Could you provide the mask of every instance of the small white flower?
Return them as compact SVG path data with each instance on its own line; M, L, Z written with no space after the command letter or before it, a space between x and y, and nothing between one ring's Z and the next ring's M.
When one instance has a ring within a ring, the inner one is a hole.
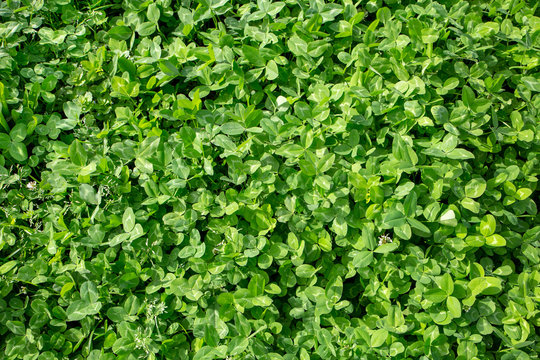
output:
M159 303L156 307L155 315L160 315L164 313L167 307L164 303Z
M393 242L392 238L388 235L386 234L384 234L378 237L379 241L379 246L381 246L383 244L391 243Z
M167 308L167 307L164 302L157 303L157 301L156 300L152 300L147 306L146 311L146 315L148 319L154 319L158 316L164 313Z
M27 186L27 189L31 190L35 190L37 187L37 183L36 181L32 181L28 183L27 182L26 188Z
M144 348L145 344L144 345L144 340L138 335L136 335L134 340L136 349L140 349Z
M136 350L137 349L143 350L147 353L149 352L148 345L148 341L144 334L143 334L141 330L140 330L135 334L134 341Z

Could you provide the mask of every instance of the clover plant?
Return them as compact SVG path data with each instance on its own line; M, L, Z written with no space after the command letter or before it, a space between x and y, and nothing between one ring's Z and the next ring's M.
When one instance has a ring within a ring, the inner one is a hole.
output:
M46 360L179 359L208 360L490 359L511 360L538 359L540 345L540 225L537 184L540 171L540 2L529 0L280 0L3 0L0 7L0 359Z

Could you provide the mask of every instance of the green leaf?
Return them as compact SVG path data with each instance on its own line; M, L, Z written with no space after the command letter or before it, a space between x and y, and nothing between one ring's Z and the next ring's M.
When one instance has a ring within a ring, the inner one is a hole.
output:
M429 301L433 303L439 303L447 299L448 295L444 290L440 289L431 289L424 292L424 297Z
M147 17L149 21L155 24L157 24L159 20L160 16L160 11L157 5L158 4L152 3L148 6L147 11Z
M253 276L249 282L248 287L249 293L250 291L251 296L256 297L264 294L264 293L266 282L263 276L259 274L257 274Z
M442 124L448 121L449 116L448 111L445 107L440 105L436 105L431 108L431 112L435 120L440 124Z
M90 204L97 205L101 204L101 196L97 194L97 193L94 188L90 185L86 184L81 184L79 187L79 194L82 200Z
M25 333L25 326L23 322L19 321L13 321L9 320L6 322L6 326L13 334L18 335L24 335Z
M90 303L94 303L98 301L99 295L96 285L91 281L85 281L81 286L80 292L82 300L87 302Z
M312 111L310 107L307 103L300 101L294 104L294 111L296 116L303 120L309 119L312 115Z
M477 36L482 37L486 37L491 36L495 34L499 31L499 24L495 22L487 21L489 22L484 22L477 25L474 30L474 34Z
M482 178L474 178L467 183L465 187L465 193L467 197L472 198L477 198L479 197L485 192L487 184L485 180Z
M87 316L94 315L98 313L102 306L100 302L94 303L89 303L82 300L78 300L71 303L66 310L67 318L68 316L68 321L79 321L83 319Z
M487 237L495 233L496 227L496 222L495 218L491 215L487 213L482 219L480 223L480 230L481 234Z
M132 34L132 30L129 27L125 26L116 26L112 28L111 28L108 33L110 37L116 40L126 40L130 38Z
M291 52L295 55L298 56L307 55L307 52L308 46L307 42L302 39L296 35L293 35L287 42L288 47Z
M195 355L193 356L193 360L211 360L215 359L215 351L212 347L208 346L203 346L203 347L199 349Z
M341 299L343 291L343 282L341 277L337 276L331 281L327 284L326 289L326 296L331 302L335 303L339 301Z
M352 263L355 268L364 268L369 266L373 261L373 253L370 251L361 251L353 258Z
M118 282L120 289L131 289L137 286L139 282L139 278L138 278L137 274L136 274L132 272L128 272L128 273L123 274L120 278Z
M400 342L394 342L390 347L390 356L395 357L405 351L405 346Z
M486 239L485 243L490 246L497 247L499 247L506 246L506 242L505 238L500 235L496 234L492 234L494 235L487 236Z
M66 116L70 119L74 119L78 120L82 111L81 106L73 102L65 102L63 106L63 110ZM68 130L70 129L65 129Z
M270 60L266 65L266 76L268 80L273 80L279 77L279 70L277 65L275 61L274 60Z
M68 150L68 152L72 162L76 165L81 166L85 166L87 162L87 153L83 145L80 141L76 140L74 140L71 144Z
M336 217L332 223L332 230L339 236L343 236L343 237L347 235L348 227L347 222L341 217Z
M22 162L28 159L28 155L26 146L23 143L19 142L11 142L9 146L9 154L18 162Z
M317 331L317 337L319 344L320 347L324 347L329 350L333 356L336 356L336 353L335 348L333 344L333 338L331 334L327 329L323 328Z
M238 355L242 353L246 350L249 345L249 340L246 338L238 336L234 338L229 342L228 347L228 351L229 355L233 356Z
M136 223L136 220L135 215L132 208L128 207L129 208L126 208L123 214L122 221L123 228L126 233L127 233L131 232L134 228Z
M456 298L452 296L449 296L446 300L447 307L449 311L451 316L454 318L460 318L462 313L461 310L461 305L460 301Z
M224 134L233 136L242 134L245 130L243 126L238 123L234 122L229 122L222 125L221 126L221 130Z
M112 307L107 310L107 316L111 321L119 323L120 322L125 321L127 320L129 316L123 307Z
M455 214L454 210L449 209L442 213L442 214L439 221L442 224L455 227L457 224L456 214Z
M4 263L0 266L0 275L3 275L7 273L12 270L16 266L18 262L16 260L12 260Z
M471 152L461 148L457 148L448 153L447 156L448 158L456 160L461 160L474 159L475 157Z
M523 83L529 90L537 92L540 92L540 81L537 79L531 76L524 76L520 79Z
M295 271L296 275L301 278L310 278L314 276L317 271L312 265L308 264L303 264L299 266L298 266Z
M41 89L44 91L50 92L54 90L57 84L58 78L54 75L48 75L43 81L41 85Z
M517 200L524 200L528 198L532 195L533 191L532 189L526 188L521 188L517 190L514 196Z
M476 99L471 106L472 110L476 113L480 113L487 112L493 103L490 100L486 99Z
M475 96L474 93L470 87L466 86L464 86L462 92L462 99L465 105L466 106L470 108L473 104L475 100Z
M210 325L207 324L205 327L205 331L204 340L207 345L213 347L217 347L219 343L219 336L214 326Z
M454 291L454 283L452 277L449 273L445 273L441 278L439 282L438 283L441 289L446 292L447 295L451 295Z
M276 152L276 154L287 158L292 158L300 156L304 151L304 150L300 145L294 144L286 144L279 148Z
M398 227L404 224L406 220L405 217L400 211L396 210L392 210L384 217L383 224L384 222L386 228Z
M391 243L383 244L377 247L374 251L375 253L379 253L383 254L388 253L393 251L399 247L399 243L397 242L393 242Z
M256 48L248 45L243 45L242 50L244 57L252 64L256 66L264 66L266 65L264 60L260 54L259 49Z
M438 33L435 29L427 28L422 30L421 32L422 40L425 44L429 44L433 43L437 41L439 37Z
M437 202L431 202L430 204L426 206L423 213L427 220L431 222L435 221L439 212L441 208L440 204Z
M409 218L407 218L407 221L413 229L415 229L423 234L428 235L432 234L431 233L430 229L425 225L419 221L415 219Z
M493 277L478 277L473 279L469 282L468 287L471 291L473 296L476 296L480 294L493 295L499 293L501 290L501 280L497 278Z
M333 165L335 160L335 154L327 154L317 161L317 172L322 174L329 170Z
M25 124L19 123L14 126L11 130L9 134L12 142L18 143L24 141L27 135L27 128Z
M0 149L8 149L10 145L11 141L11 139L9 135L7 134L0 133Z
M480 210L480 204L477 202L469 198L465 198L461 201L461 205L466 209L474 213L478 213Z
M378 329L372 333L370 340L370 346L374 348L380 347L381 346L385 343L388 336L388 331L384 329Z

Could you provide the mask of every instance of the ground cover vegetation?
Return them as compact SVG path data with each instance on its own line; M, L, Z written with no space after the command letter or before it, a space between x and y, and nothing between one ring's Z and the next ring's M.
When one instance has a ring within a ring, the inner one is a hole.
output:
M277 360L340 359L538 359L540 315L540 223L537 210L540 138L540 21L537 1L513 0L477 1L336 0L286 1L186 0L7 0L0 3L0 359L194 359Z

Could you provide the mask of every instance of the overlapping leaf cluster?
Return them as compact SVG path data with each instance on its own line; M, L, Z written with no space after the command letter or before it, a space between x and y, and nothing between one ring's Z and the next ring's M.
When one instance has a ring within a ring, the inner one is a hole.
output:
M540 21L537 2L522 0L468 1L407 1L403 0L341 1L112 0L7 0L0 5L0 359L262 359L537 359L539 347L540 223L537 210L537 185L540 168L540 74Z

